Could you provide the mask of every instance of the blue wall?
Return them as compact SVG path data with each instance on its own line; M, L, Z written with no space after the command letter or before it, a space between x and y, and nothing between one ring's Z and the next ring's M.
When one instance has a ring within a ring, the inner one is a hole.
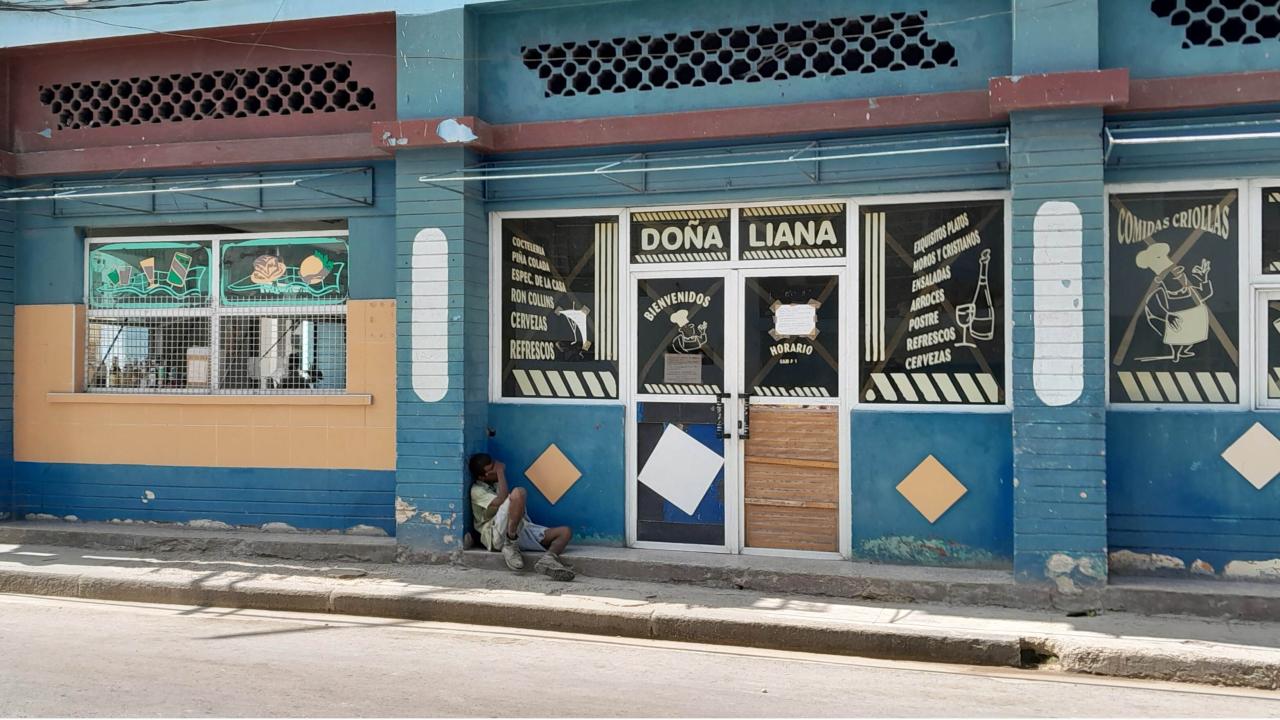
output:
M15 220L11 207L1 207L0 212L0 520L7 518L12 511L13 449L13 395L14 283L15 248L13 240L15 232ZM0 189L7 187L7 183L0 181ZM5 202L5 206L13 205Z
M23 203L18 217L16 299L17 304L78 304L84 302L84 255L83 228L156 227L174 227L176 232L190 232L181 226L202 225L226 225L347 219L350 233L350 294L353 299L385 299L395 297L394 221L396 192L393 166L389 163L374 164L373 189L375 202L372 207L356 206L260 211L168 212L158 208L155 213L112 213L100 215L54 216L51 202ZM316 167L272 168L271 171L315 171ZM232 174L260 171L266 168L243 168L227 171ZM103 178L124 182L127 177ZM76 177L76 182L87 181L94 178ZM340 166L326 165L323 169L333 169ZM205 173L213 180L217 173ZM187 172L168 174L191 175Z
M1012 456L1010 415L1003 413L945 413L853 411L851 425L853 550L855 557L891 563L990 567L1008 567L1012 556ZM966 487L968 492L931 525L895 488L930 453Z
M663 112L980 88L985 90L989 77L1008 74L1011 53L1009 0L969 0L965 2L930 0L791 0L781 3L770 0L736 0L732 3L673 0L647 0L643 2L611 3L537 10L503 12L502 6L480 7L479 72L484 91L479 104L481 117L496 123ZM734 27L917 11L928 10L926 33L955 47L958 66L795 79L569 97L544 97L545 83L521 61L521 46L632 37Z
M1107 0L1099 2L1100 62L1103 68L1129 68L1131 75L1138 78L1195 75L1280 69L1280 54L1275 51L1276 40L1267 38L1256 44L1227 43L1218 47L1195 46L1184 48L1185 26L1174 26L1168 17L1158 17L1151 9L1151 0ZM1276 13L1273 7L1263 9L1262 13Z
M489 411L489 422L494 434L489 443L489 452L506 463L508 478L513 484L528 487L528 513L533 521L545 525L569 525L575 533L575 542L622 546L625 541L625 475L624 410L621 405L597 405L491 404ZM582 472L582 476L553 506L525 477L524 472L552 443Z
M1194 560L1207 561L1219 574L1230 560L1271 560L1280 557L1280 482L1274 481L1258 491L1222 458L1221 454L1257 421L1274 433L1280 434L1280 416L1270 413L1228 412L1123 412L1107 413L1108 524L1110 551L1127 550L1139 553L1156 553L1180 558L1189 567Z
M233 468L209 468L20 462L16 464L14 495L16 514L45 513L59 516L74 515L84 522L130 518L137 521L183 522L200 519L218 520L229 524L257 526L270 522L284 522L301 529L339 530L362 524L378 527L389 534L394 533L394 471ZM149 490L155 498L144 497Z

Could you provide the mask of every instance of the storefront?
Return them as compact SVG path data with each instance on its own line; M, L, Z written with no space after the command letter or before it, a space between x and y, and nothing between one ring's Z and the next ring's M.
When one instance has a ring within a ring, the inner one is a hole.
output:
M469 529L465 458L483 450L503 458L538 522L571 525L580 544L1001 569L1069 593L1104 582L1109 571L1262 577L1280 563L1280 420L1280 161L1273 23L1263 3L970 1L910 3L740 0L730 18L719 3L460 3L442 12L405 0L375 15L198 31L192 37L100 38L0 53L0 96L14 99L0 120L0 306L12 294L13 384L13 471L0 488L0 513L96 520L190 522L394 535L405 557L438 560L462 552Z
M850 448L850 413L911 410L934 412L1007 412L1007 196L971 193L590 211L493 215L493 316L492 392L495 401L557 404L622 403L625 407L627 541L638 547L850 557L851 484L861 481ZM932 523L965 489L924 484L902 489ZM551 466L539 490L553 502L569 487ZM921 474L948 474L935 459Z

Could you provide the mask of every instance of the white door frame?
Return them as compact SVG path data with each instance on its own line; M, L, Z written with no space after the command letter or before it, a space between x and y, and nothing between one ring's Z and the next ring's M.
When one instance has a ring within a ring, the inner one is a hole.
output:
M837 264L798 267L765 264L759 261L743 263L690 264L630 272L625 286L628 296L622 307L628 321L620 324L628 328L626 342L630 376L621 386L629 388L625 398L626 508L627 544L635 548L829 559L851 558L851 494L849 429L851 400L847 393L850 347L846 321L850 313L847 260L832 258ZM837 398L766 398L764 405L829 405L838 408L838 552L827 552L746 547L743 505L743 444L737 433L742 407L741 396L745 381L742 351L745 316L742 308L746 278L754 277L810 276L815 275L837 277L839 305L838 375ZM732 395L724 404L724 426L733 437L725 439L725 543L723 547L638 540L637 476L639 472L636 437L637 403L642 402L672 402L711 403L719 400L710 396L667 396L641 392L637 373L638 327L636 320L639 281L647 278L719 277L725 282L725 379L723 392Z
M725 439L725 464L724 471L725 493L724 546L719 546L643 541L638 540L638 509L637 502L638 466L636 434L637 406L639 402L654 402L710 404L723 401L710 395L657 395L641 392L638 380L638 327L636 318L639 281L647 279L720 278L724 285L724 365L724 385L721 392L737 396L735 367L739 364L740 340L732 315L739 302L736 272L727 268L687 265L682 267L630 272L625 285L628 296L623 306L627 316L626 355L632 359L628 366L631 376L622 386L627 387L624 435L626 459L626 512L627 541L629 546L644 549L675 550L720 553L735 553L739 547L740 509L741 503L738 462L737 413L736 403L724 401L723 425L731 437Z
M828 559L851 558L851 499L849 414L850 406L846 382L850 359L849 333L846 320L851 317L848 306L849 292L845 262L838 265L819 267L795 267L791 266L761 267L755 264L737 271L737 283L740 299L737 307L738 317L735 323L739 340L745 339L745 316L742 303L745 298L745 280L752 277L833 276L837 278L838 307L837 398L789 398L752 395L752 399L760 398L762 405L825 405L838 408L838 525L837 552L832 552L745 547L745 508L740 509L738 535L741 541L737 549L740 554ZM740 358L735 370L737 377L736 388L745 388L745 364ZM736 441L737 466L745 472L745 443ZM734 481L739 487L739 495L744 495L744 477L741 473ZM741 413L740 400L733 403L735 413Z

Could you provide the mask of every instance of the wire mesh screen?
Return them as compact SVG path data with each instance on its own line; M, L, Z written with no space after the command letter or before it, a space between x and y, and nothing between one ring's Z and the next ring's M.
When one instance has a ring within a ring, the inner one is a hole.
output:
M346 328L344 315L233 315L220 317L219 389L220 393L304 392L342 392L346 386Z
M92 391L136 391L140 390L209 392L211 373L210 319L205 317L131 316L127 317L92 317L88 324L86 356L86 387Z

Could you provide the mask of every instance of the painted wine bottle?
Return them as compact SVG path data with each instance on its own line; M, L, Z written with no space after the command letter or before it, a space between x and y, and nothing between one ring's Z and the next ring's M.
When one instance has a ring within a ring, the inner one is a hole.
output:
M991 295L989 283L989 266L991 253L990 249L983 249L980 255L979 262L979 275L978 282L972 302L974 308L972 322L969 329L972 337L979 340L991 340L994 336L996 320L995 310Z

